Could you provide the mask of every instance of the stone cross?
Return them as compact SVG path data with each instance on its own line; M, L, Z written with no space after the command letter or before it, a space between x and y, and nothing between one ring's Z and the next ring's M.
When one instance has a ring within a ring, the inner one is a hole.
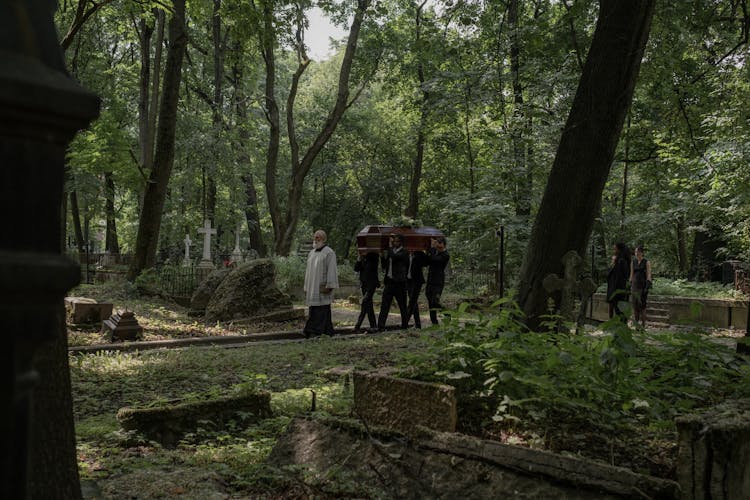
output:
M193 242L192 241L186 233L186 237L184 241L185 247L185 252L183 265L187 267L191 265L191 262L189 250L190 246Z
M216 229L211 228L211 223L209 219L205 219L204 223L204 227L197 230L198 233L202 233L204 235L203 250L202 261L206 261L211 262L211 235L217 234Z
M543 285L546 290L551 293L557 291L561 291L561 299L559 308L560 314L563 318L570 320L582 320L586 303L591 295L596 289L596 284L591 278L587 278L579 280L578 277L583 260L575 251L571 250L564 255L561 260L563 264L564 272L564 277L560 278L555 274L551 274L545 277L543 281ZM582 300L578 318L573 316L574 299L576 293L580 294Z
M235 247L230 258L230 263L240 263L243 261L243 257L242 252L240 248L240 243L241 223L237 225L235 234L236 240Z

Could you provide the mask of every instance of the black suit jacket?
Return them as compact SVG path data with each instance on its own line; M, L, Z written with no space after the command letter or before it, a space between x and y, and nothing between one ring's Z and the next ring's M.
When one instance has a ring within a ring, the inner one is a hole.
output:
M398 252L394 252L394 248L389 248L385 256L381 257L386 283L388 279L390 279L395 282L406 283L409 264L409 255L405 248L401 247ZM392 278L388 277L388 271L390 263L392 263Z
M378 273L378 263L379 259L377 253L371 252L364 256L364 258L357 260L354 266L354 270L359 273L360 280L363 285L367 287L377 287L380 285Z
M435 285L444 285L445 281L445 268L450 258L447 250L439 253L435 248L431 248L427 254L428 272L427 283Z
M415 251L412 255L410 261L410 267L409 272L411 277L411 281L416 284L424 284L425 280L423 270L427 263L427 257L425 253L421 251Z

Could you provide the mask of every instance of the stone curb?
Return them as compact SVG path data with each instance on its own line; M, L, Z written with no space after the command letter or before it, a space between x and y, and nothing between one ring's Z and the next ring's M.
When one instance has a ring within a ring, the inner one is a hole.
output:
M112 351L129 352L162 349L170 349L197 346L212 346L235 347L256 342L261 342L291 340L307 340L303 332L296 331L284 331L225 336L199 337L169 340L111 343L86 346L75 346L67 348L70 354L94 354L99 352ZM355 333L353 328L335 329L335 336L343 336L364 335ZM393 331L401 329L397 327L386 327L384 331ZM373 335L372 332L366 335Z

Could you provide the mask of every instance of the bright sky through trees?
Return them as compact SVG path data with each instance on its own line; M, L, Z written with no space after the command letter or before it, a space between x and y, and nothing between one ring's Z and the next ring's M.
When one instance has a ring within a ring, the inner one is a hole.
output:
M309 49L308 53L311 58L318 61L326 59L331 56L330 44L329 42L330 38L340 39L346 36L347 31L332 24L327 16L318 8L315 7L309 11L309 19L310 25L305 39Z

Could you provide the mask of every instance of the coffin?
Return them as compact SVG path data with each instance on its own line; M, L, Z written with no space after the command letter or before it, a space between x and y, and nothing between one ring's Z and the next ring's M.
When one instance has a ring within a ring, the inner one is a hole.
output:
M435 228L427 226L419 227L397 226L370 225L365 227L357 234L357 245L359 254L365 254L369 252L374 252L379 253L389 247L389 237L393 234L402 234L404 237L404 245L407 251L422 251L430 248L432 238L444 237L444 234L439 230Z

